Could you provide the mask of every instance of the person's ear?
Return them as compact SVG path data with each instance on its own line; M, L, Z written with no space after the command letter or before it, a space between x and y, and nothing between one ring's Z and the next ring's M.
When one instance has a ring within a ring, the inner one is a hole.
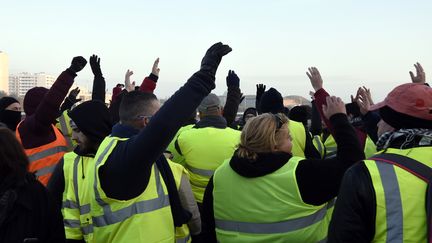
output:
M149 124L150 120L150 118L148 117L146 117L142 120L144 121L144 126L147 126Z

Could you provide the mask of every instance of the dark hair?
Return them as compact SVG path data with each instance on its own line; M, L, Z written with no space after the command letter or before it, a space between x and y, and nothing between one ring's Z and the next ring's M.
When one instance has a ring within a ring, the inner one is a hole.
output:
M20 180L24 180L28 170L29 161L25 153L23 148L16 138L12 131L6 128L0 128L0 182L7 176L11 175Z
M119 110L119 117L121 122L127 122L135 120L138 116L143 115L153 115L149 114L151 110L151 106L153 101L157 101L157 97L152 93L148 93L140 91L131 91L124 95L121 102Z

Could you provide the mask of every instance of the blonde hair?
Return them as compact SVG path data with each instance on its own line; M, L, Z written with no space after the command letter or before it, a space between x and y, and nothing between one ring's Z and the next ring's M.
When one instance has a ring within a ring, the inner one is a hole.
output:
M246 124L242 131L241 136L241 140L238 149L237 156L243 158L255 160L257 157L257 153L267 153L274 152L276 146L281 139L285 136L288 131L288 127L287 124L289 120L284 114L280 113L276 115L270 113L266 113L250 119ZM282 126L278 130L278 125Z

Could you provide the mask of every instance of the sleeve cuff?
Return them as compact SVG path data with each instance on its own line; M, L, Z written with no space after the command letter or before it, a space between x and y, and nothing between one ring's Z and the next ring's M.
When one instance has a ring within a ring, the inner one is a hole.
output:
M149 78L156 83L157 82L159 77L156 75L152 73L150 73Z

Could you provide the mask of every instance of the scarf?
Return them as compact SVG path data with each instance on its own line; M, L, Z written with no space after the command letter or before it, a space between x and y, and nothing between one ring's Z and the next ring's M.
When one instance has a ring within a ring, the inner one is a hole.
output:
M377 147L377 151L383 150L389 148L389 147L403 149L424 146L428 146L432 145L432 129L416 128L411 129L400 129L395 131L387 132L381 135L376 143Z

